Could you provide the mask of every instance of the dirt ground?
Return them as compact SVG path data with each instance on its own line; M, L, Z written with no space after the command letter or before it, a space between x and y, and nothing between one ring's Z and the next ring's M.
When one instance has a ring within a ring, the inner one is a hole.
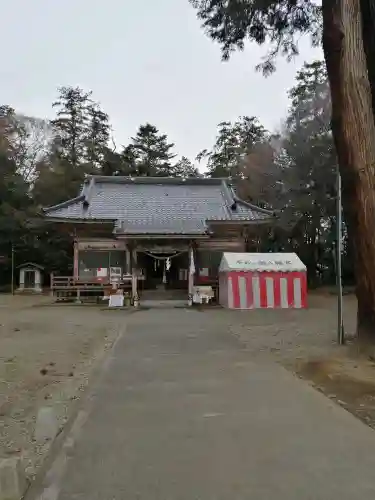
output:
M232 331L246 346L250 353L257 356L271 356L297 375L308 381L316 388L358 417L371 427L375 428L375 362L370 358L358 353L354 343L357 303L354 295L344 296L344 324L346 339L346 346L337 346L337 298L329 293L309 293L309 308L303 311L291 310L242 312L240 321L235 320L238 315L233 313Z
M60 429L68 419L76 400L85 386L94 366L102 359L106 350L112 345L124 323L126 312L104 311L96 307L62 306L49 306L50 299L31 297L14 297L0 294L0 457L21 456L28 476L32 479L50 445L50 441L39 445L34 438L37 412L41 407L52 406L57 417Z

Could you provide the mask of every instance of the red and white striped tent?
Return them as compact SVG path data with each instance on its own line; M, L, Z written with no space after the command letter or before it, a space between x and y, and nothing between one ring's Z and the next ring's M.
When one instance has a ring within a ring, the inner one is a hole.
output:
M224 307L232 309L280 308L306 308L307 301L306 267L295 253L224 253L221 262L219 270L219 302Z

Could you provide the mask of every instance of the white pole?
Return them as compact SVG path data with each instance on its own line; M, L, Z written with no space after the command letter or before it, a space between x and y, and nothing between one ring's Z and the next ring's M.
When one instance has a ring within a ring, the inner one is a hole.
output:
M193 299L194 279L195 270L194 255L194 251L191 245L189 248L189 261L188 282L188 305L191 306L193 305Z
M337 229L336 240L337 253L336 262L337 289L338 299L338 309L337 336L339 345L343 345L345 342L344 335L343 312L343 300L342 277L342 265L341 261L342 247L342 199L341 178L338 165L337 168L337 202L336 206L337 210L336 219L336 231Z

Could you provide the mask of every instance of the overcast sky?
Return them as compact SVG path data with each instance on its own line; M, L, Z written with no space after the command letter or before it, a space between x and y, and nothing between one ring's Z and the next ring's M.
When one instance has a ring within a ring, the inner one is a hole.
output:
M51 103L55 99L57 87L64 85L78 85L93 92L93 96L110 116L117 144L126 144L141 123L148 121L154 124L176 144L176 153L193 158L200 150L211 146L214 140L217 122L234 119L241 115L256 115L268 129L278 128L287 108L287 91L293 84L295 73L305 61L320 57L320 52L310 48L308 39L301 44L301 55L293 63L279 62L277 73L266 79L253 69L266 49L251 44L244 53L234 55L229 63L221 63L219 47L212 43L203 33L188 0L14 0L7 2L1 4L1 27L3 44L0 86L1 104L9 104L22 113L43 118L51 116Z

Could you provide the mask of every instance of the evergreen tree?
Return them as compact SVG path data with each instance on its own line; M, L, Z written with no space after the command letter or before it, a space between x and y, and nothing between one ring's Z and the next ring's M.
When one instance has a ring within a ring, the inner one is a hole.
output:
M86 149L85 158L88 163L97 168L100 168L103 164L108 147L110 136L110 132L109 117L100 107L97 103L92 102L87 107L88 122L87 127L85 142Z
M244 49L246 40L254 41L259 44L270 43L271 49L262 67L265 72L274 70L274 59L280 52L290 58L298 52L297 41L301 34L310 34L317 43L322 29L323 48L331 92L332 110L332 132L342 180L344 213L348 231L355 253L358 308L358 318L357 331L360 338L375 341L375 161L375 46L374 37L375 11L370 0L331 0L323 0L321 5L312 0L269 2L249 0L236 1L228 0L189 0L197 10L205 30L212 39L221 45L224 58L228 58L233 50Z
M59 99L52 104L56 111L56 118L51 121L52 133L49 150L37 163L35 167L35 180L33 184L33 196L37 204L43 206L50 206L76 196L87 173L93 173L104 153L101 151L105 137L106 115L90 100L91 92L86 92L78 87L60 87L59 92Z
M136 136L132 140L131 148L127 150L127 155L132 157L135 161L136 169L136 174L140 176L169 176L173 175L173 169L170 161L176 156L171 151L174 146L174 143L169 143L165 134L160 134L158 128L148 123L140 126Z
M132 145L127 145L129 146L124 147L121 153L116 152L115 149L112 150L108 148L105 149L104 154L104 159L101 170L102 175L115 176L132 176L137 175L136 156Z
M15 110L11 107L7 105L2 105L0 108L0 151L5 152L9 155L11 155L12 143L12 137L15 131Z
M255 117L242 116L235 122L221 122L218 126L218 132L214 146L210 151L204 150L198 154L197 159L199 161L206 160L209 174L212 177L241 177L241 172L244 160L257 144L266 139L268 133Z
M8 261L5 262L5 266L0 265L0 272L1 282L4 283L4 279L9 279L10 275L10 262L12 245L22 241L27 233L26 223L31 202L28 192L29 187L23 178L17 171L17 167L13 159L9 158L5 151L0 151L0 252L0 256L8 256Z
M137 151L132 144L127 145L129 146L124 147L122 153L121 151L121 156L122 166L120 175L130 176L134 176L139 175L137 163Z
M199 177L199 174L200 175L198 170L188 158L184 156L182 156L180 160L173 166L173 175L177 177L182 177L186 178L191 177Z
M54 137L55 153L59 158L64 160L75 169L85 160L85 148L89 127L89 120L88 107L91 103L90 100L91 92L86 92L78 87L61 87L59 90L59 96L57 101L53 103L53 107L57 109L57 118L51 121Z
M305 63L302 69L297 73L296 84L289 93L291 104L287 121L286 136L283 146L289 161L288 169L283 173L284 181L288 187L285 214L289 219L296 222L295 231L298 242L300 254L308 266L310 281L314 281L318 268L318 261L322 264L323 255L327 253L324 247L328 247L329 264L332 268L332 237L335 231L335 206L336 160L330 125L330 95L325 66L320 60L309 64Z
M101 175L110 176L119 175L123 167L121 154L117 153L114 148L113 150L107 147L103 150L103 160L101 166Z

